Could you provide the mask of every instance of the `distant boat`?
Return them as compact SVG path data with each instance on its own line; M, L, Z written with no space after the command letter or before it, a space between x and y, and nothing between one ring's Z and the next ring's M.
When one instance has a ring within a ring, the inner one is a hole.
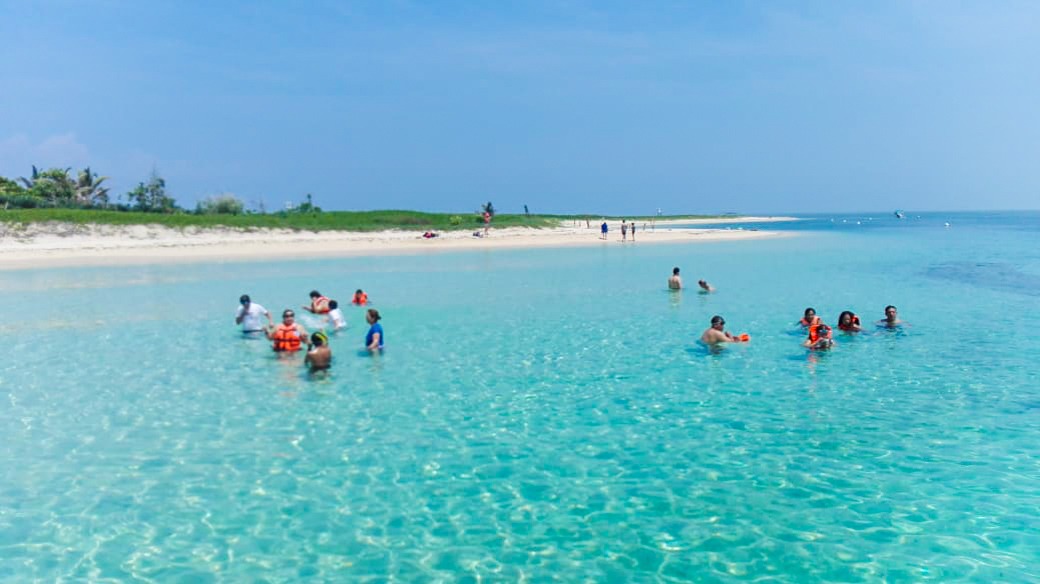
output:
M895 210L894 214L897 219L903 219L905 218L905 214L900 210Z

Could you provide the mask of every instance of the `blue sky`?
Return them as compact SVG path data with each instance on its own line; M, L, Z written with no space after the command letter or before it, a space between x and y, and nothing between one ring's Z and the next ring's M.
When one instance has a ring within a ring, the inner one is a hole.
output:
M29 2L0 0L0 176L28 175L30 166L90 166L111 177L117 192L125 192L156 167L182 205L224 191L274 209L309 192L326 209L406 208L466 211L489 199L502 211L628 213L767 212L1004 209L1040 208L1040 33L1040 4L1027 2L428 2L201 2L161 1Z

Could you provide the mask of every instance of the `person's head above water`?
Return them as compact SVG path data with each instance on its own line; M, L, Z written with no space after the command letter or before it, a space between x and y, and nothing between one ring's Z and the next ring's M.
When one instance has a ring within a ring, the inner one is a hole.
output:
M321 297L321 293L316 290L312 290L309 295L309 297L313 299Z
M710 323L712 328L716 328L720 330L724 327L725 321L723 317L718 315L714 315L711 319Z
M314 346L319 347L323 346L327 343L327 338L325 334L321 332L316 332L311 335L311 341Z
M896 307L892 305L885 306L885 315L887 319L891 320L895 320L897 315L897 311Z
M248 294L244 294L240 296L240 304L245 305L246 305L250 304L251 300L249 295Z
M815 316L816 312L814 308L810 307L805 309L804 314L805 318L810 318Z
M848 325L852 323L853 318L854 314L850 311L845 310L841 313L839 317L839 324L844 325Z
M680 273L680 268L678 267L674 267L672 272L674 276L675 275L679 275Z
M366 319L372 324L374 324L382 319L377 309L369 309L366 315Z
M330 310L334 310L338 308L338 302L335 300L330 300L329 302L329 306Z

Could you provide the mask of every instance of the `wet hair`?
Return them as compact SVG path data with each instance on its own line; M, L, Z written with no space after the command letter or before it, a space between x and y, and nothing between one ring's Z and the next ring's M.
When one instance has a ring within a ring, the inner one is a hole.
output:
M377 322L382 319L379 313L378 310L374 309L369 309L367 312L368 316L369 316L375 321Z
M319 292L316 290L312 290L309 295L312 298L316 298L321 296L320 292Z
M330 309L330 310L334 310L338 308L338 302L335 300L330 300L328 304Z
M325 334L320 332L316 332L311 335L311 340L314 346L323 346L326 342L327 338Z
M359 294L363 294L363 290L361 289L357 289L355 293L355 295Z
M244 303L243 304L251 302L250 296L248 294L244 294L240 296L240 303Z
M805 309L804 314L806 316L808 316L811 311L814 314L816 314L815 308L809 307Z
M897 310L895 306L891 305L889 305L885 307L885 312L887 313L890 309L893 310Z
M723 317L718 315L716 315L711 318L711 325L713 326L717 324L725 324L725 321Z
M678 267L674 267L673 270L673 275L678 275L680 272L680 268Z
M841 324L844 320L848 315L850 324L853 322L854 312L846 310L842 312L839 316L838 323Z

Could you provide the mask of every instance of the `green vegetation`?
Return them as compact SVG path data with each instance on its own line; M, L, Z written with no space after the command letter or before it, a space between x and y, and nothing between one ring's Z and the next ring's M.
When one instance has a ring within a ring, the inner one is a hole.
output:
M133 225L152 224L178 228L190 227L275 228L318 231L324 230L371 231L392 229L440 231L482 229L484 212L494 217L492 225L497 228L518 226L540 228L588 222L592 226L598 225L602 215L531 215L524 204L524 214L498 214L491 201L481 204L478 210L470 213L429 213L400 210L352 212L325 212L314 204L310 194L305 195L304 200L284 211L267 214L262 207L257 211L249 211L241 200L230 194L211 196L199 202L194 211L185 211L167 191L165 180L154 171L149 178L124 195L125 203L113 203L104 184L109 178L85 168L72 177L70 168L55 168L40 170L33 166L31 175L14 180L0 177L0 222L25 223L54 221L81 224ZM649 217L624 217L632 221L648 222L657 218ZM704 216L673 217L659 219L704 218ZM623 217L607 217L615 222Z

